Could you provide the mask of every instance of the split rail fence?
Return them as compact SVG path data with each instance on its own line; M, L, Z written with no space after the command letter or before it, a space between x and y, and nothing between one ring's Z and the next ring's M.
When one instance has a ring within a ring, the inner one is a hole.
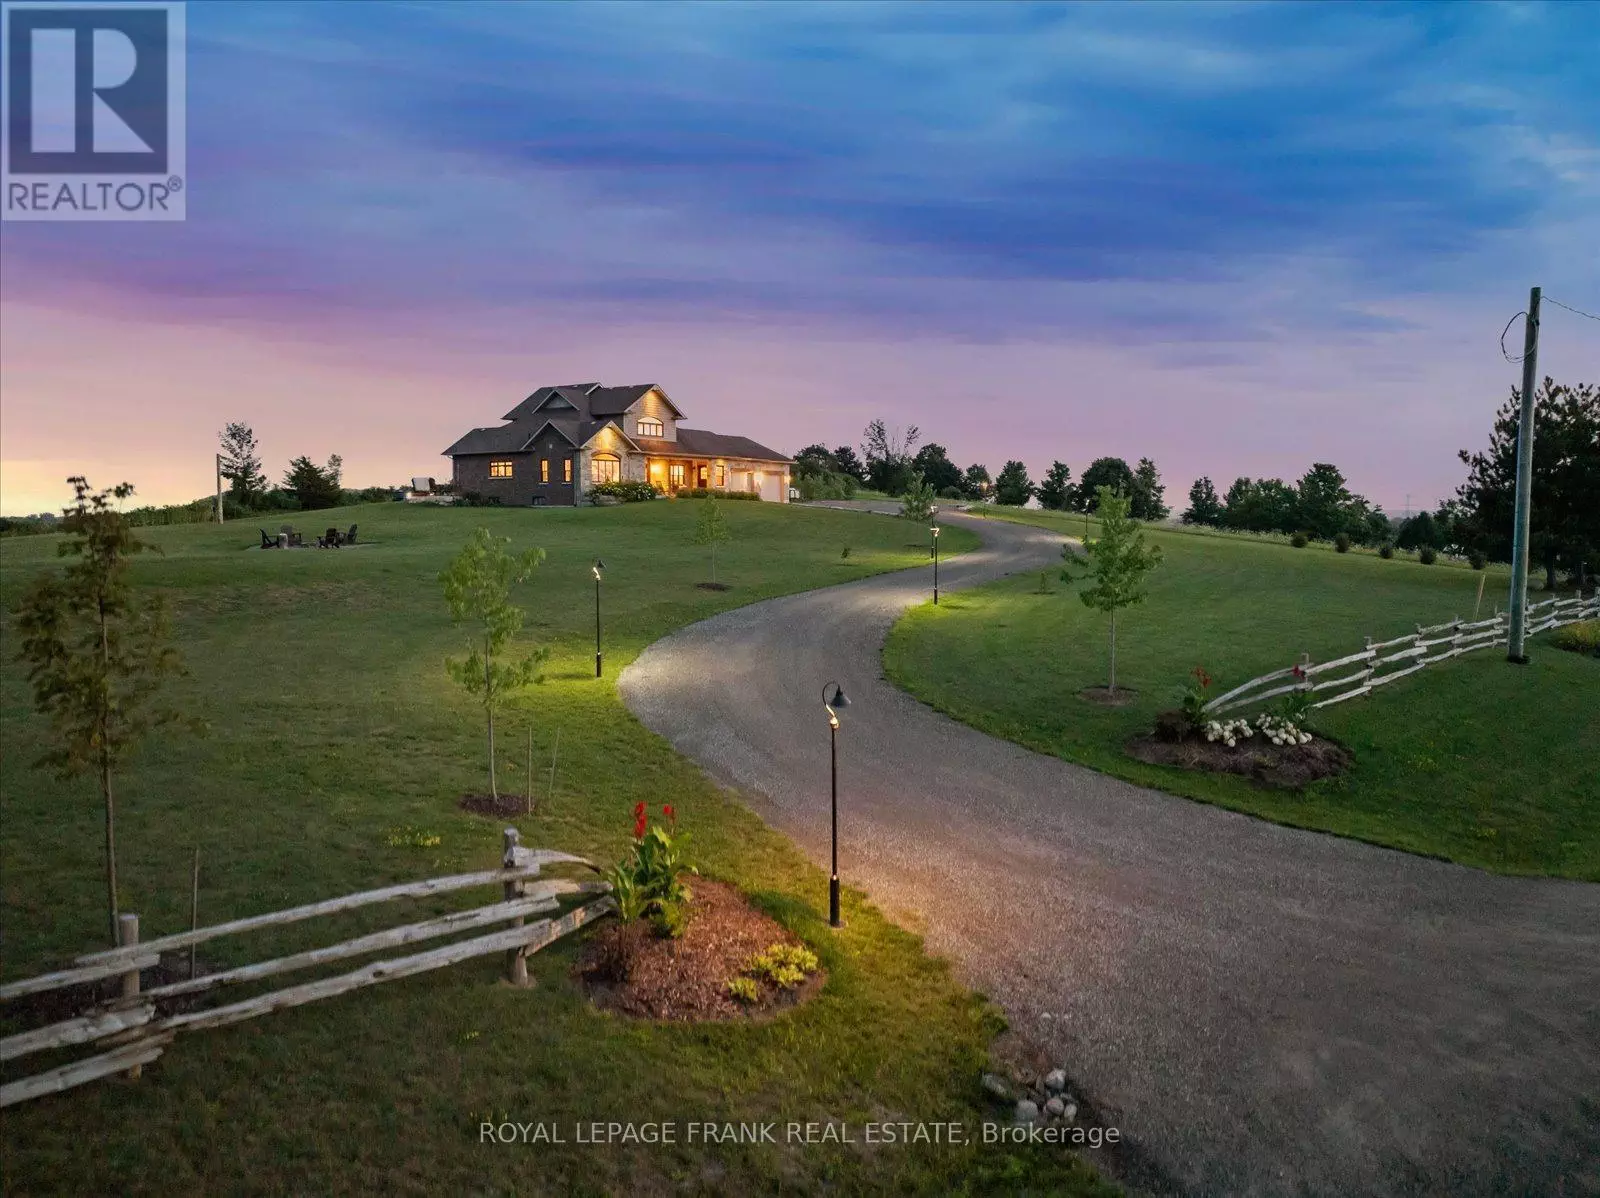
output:
M0 1086L0 1108L60 1091L120 1072L136 1078L142 1066L159 1058L177 1035L207 1030L498 952L505 953L508 981L527 983L526 957L615 909L608 882L540 877L544 864L572 863L596 869L590 861L566 853L521 847L516 829L507 828L501 868L398 884L139 942L137 914L120 916L119 947L77 957L72 968L0 985L0 1003L67 987L121 978L121 995L93 1005L84 1014L0 1039L0 1063L43 1051L95 1043L108 1051ZM337 913L396 899L425 897L493 884L503 887L500 902L379 931L323 947L140 990L140 971L158 965L160 954L227 936ZM504 923L508 928L412 954L380 960L350 971L210 1008L163 1014L161 1000L230 988L356 956ZM528 917L552 913L571 898L592 899L553 918L527 923Z
M1426 627L1418 625L1414 633L1377 643L1368 636L1364 649L1357 653L1313 665L1305 653L1298 664L1259 676L1209 701L1202 710L1209 718L1298 691L1328 695L1312 704L1317 709L1371 694L1374 690L1433 665L1481 649L1509 644L1509 614L1498 611L1493 618L1473 622L1453 621ZM1567 624L1600 617L1600 594L1588 597L1554 598L1527 607L1526 636ZM1349 669L1337 677L1323 678L1329 673Z

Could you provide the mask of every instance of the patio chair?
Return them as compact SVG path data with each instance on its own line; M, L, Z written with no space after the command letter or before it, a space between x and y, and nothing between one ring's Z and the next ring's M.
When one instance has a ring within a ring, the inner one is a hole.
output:
M261 542L260 548L265 549L270 549L277 548L278 544L276 537L270 536L264 529L260 530Z
M326 530L324 535L318 539L318 543L319 547L330 548L338 548L341 543L341 537L339 531L336 527L331 527Z
M357 531L358 525L352 524L344 538L343 543L352 545L356 543L357 537Z

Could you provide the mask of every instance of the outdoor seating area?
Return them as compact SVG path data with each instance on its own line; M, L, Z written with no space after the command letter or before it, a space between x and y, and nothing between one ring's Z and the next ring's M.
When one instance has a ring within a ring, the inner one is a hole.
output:
M305 544L303 534L288 524L282 524L277 534L270 534L264 529L260 530L260 549L287 549L312 547ZM330 527L322 534L314 536L314 548L339 548L357 545L358 525L352 523L347 532L342 532L336 527Z

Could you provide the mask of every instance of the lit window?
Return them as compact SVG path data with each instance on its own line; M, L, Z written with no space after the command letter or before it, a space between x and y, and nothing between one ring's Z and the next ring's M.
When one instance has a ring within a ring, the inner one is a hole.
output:
M709 469L706 464L700 464L697 468L697 487L704 488L710 484L708 479Z
M637 422L638 435L648 437L661 437L663 433L663 424L660 420L649 418L640 418Z
M572 460L569 458L563 460L563 481L570 484L572 480Z
M751 492L755 492L759 491L759 483L760 475L756 472L746 472L746 489Z
M721 488L726 488L726 467L723 463L716 466L716 487Z
M549 481L549 459L541 459L540 464L540 480L541 484L547 484Z
M617 456L608 454L595 455L591 462L591 481L595 483L611 482L620 481L620 460Z
M513 462L509 460L492 460L489 464L489 478L513 478Z
M669 483L672 488L679 489L685 486L685 466L681 463L672 463L669 468Z

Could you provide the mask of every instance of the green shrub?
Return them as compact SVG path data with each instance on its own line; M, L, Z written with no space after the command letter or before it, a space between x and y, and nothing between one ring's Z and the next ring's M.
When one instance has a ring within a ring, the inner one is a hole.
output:
M481 493L473 491L466 491L460 493L452 502L452 506L466 507L502 506L502 498L497 495L486 496Z
M1468 552L1468 560L1470 567L1474 570L1482 570L1486 568L1487 560L1485 554L1480 550L1474 549Z
M1304 532L1295 532L1290 539L1291 545L1297 549L1306 547L1309 541L1308 535Z
M749 977L740 976L730 979L726 984L726 989L729 995L739 1001L748 1004L756 1003L761 995L757 982Z
M1395 550L1393 543L1388 542L1384 542L1379 549L1379 557L1386 560L1394 558Z
M1600 620L1586 620L1561 627L1552 633L1549 643L1560 649L1581 653L1600 653Z
M591 497L606 495L614 496L623 502L638 502L652 500L658 497L660 493L651 483L641 480L617 480L593 484L587 490L587 495Z
M764 977L780 989L793 989L819 968L819 961L815 953L801 945L787 945L779 943L752 958L743 971L756 977Z
M796 474L793 479L793 484L797 489L803 502L822 499L840 500L853 498L858 488L858 481L851 475L835 472Z
M1419 562L1424 565L1431 565L1435 563L1437 559L1437 551L1431 546L1424 546L1419 550L1418 557Z
M758 493L746 491L734 491L712 488L691 488L679 490L673 493L672 498L687 498L700 499L713 498L721 500L742 501L758 501L762 498Z
M1350 550L1352 542L1350 535L1346 532L1341 531L1334 537L1334 544L1335 548L1338 553L1346 553Z

